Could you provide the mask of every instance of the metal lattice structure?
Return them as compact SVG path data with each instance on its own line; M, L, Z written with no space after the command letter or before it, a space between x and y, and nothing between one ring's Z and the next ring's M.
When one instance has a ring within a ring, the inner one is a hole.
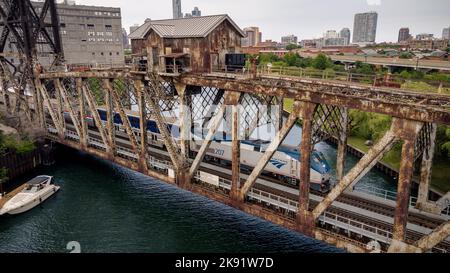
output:
M386 240L383 244L385 252L427 252L440 245L444 248L450 249L445 240L450 234L450 224L447 220L431 225L431 232L417 238L408 228L410 194L415 160L422 156L421 180L416 208L438 215L443 209L438 202L431 202L428 197L437 124L450 124L450 100L447 96L381 89L360 85L308 79L279 79L255 75L256 71L249 77L229 77L191 73L175 76L133 71L44 72L38 65L39 51L53 52L56 63L63 61L55 1L46 0L42 11L36 13L29 0L1 0L0 5L1 30L0 41L0 65L1 94L7 111L23 112L45 130L48 139L113 162L232 206L324 241L331 242L350 251L368 252L364 247L367 239L383 235ZM335 215L333 225L325 227L333 203L356 185L398 142L402 142L402 148L396 205L392 214L393 224L384 226L380 233L378 226L363 229L371 221L350 212L344 227L356 227L360 233L348 229L346 233L340 233L335 228L343 215ZM302 134L295 180L298 184L296 201L273 192L263 193L256 186L266 167L298 120L302 122ZM344 167L348 135L349 109L378 113L392 117L391 128L348 173ZM338 143L336 186L313 205L310 193L312 152L316 143L335 137ZM241 141L249 137L255 128L270 123L274 124L278 131L261 153L256 165L243 177L241 163ZM224 133L231 135L231 159L231 175L202 167L207 153L213 151L210 147L220 126L225 123ZM193 122L201 122L204 138L195 152L191 152ZM270 110L283 104L283 99L293 100L293 109L282 122L281 107L276 115ZM202 176L212 176L218 178L207 185L199 182ZM10 53L4 53L7 39L12 47ZM16 64L7 59L13 55L20 61ZM355 224L354 218L367 222ZM260 196L259 202L254 202L255 195ZM149 125L157 128L149 132ZM174 137L175 126L179 137Z
M23 111L30 121L32 114L29 109L26 97L35 92L34 87L35 72L43 68L39 65L40 55L51 56L49 62L50 66L60 65L63 61L63 52L59 29L60 29L59 22L55 0L45 0L42 9L38 11L33 6L31 0L1 0L0 5L0 73L2 76L2 88L14 90L15 96L15 100L14 107L7 106L8 113L16 115ZM5 101L9 101L7 93Z

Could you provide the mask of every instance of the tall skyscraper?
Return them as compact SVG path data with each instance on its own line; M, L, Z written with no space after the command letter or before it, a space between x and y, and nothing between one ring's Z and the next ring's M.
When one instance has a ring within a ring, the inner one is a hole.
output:
M450 41L450 27L446 28L443 29L442 39L445 39Z
M401 28L399 31L398 41L399 43L408 41L410 38L410 32L409 28Z
M201 16L201 12L198 7L194 7L194 10L192 12L192 17L199 17Z
M172 0L173 6L173 19L176 19L183 18L183 16L181 6L181 0Z
M358 44L366 44L375 43L378 17L378 14L375 12L369 12L367 13L361 13L355 15L354 24L353 43Z
M340 32L339 37L344 39L344 45L349 45L350 43L351 33L349 28L343 28Z

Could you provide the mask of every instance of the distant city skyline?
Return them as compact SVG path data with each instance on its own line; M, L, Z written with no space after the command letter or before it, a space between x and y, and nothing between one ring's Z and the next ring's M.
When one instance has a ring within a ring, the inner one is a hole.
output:
M346 0L344 5L342 1L326 0L319 1L305 0L282 0L275 2L271 0L249 0L245 1L235 0L220 1L208 0L182 0L183 12L190 12L196 5L202 9L202 15L227 14L242 28L249 26L258 26L264 34L264 40L269 39L280 41L282 36L293 34L298 36L299 40L305 39L320 38L326 30L335 29L350 28L353 35L353 21L356 13L375 11L379 14L376 42L397 42L399 28L408 27L413 35L421 33L433 33L435 37L441 37L443 29L450 25L450 18L448 14L450 7L450 0L434 0L432 4L428 2L419 0ZM76 0L77 4L118 7L122 8L123 25L126 29L135 24L143 24L146 18L159 19L167 19L173 17L172 1L149 0L145 1L137 0Z

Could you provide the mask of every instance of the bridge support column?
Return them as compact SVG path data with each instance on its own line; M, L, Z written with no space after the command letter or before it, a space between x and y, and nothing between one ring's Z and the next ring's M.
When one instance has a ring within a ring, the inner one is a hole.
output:
M302 137L300 150L301 156L300 161L301 165L300 170L299 199L299 209L297 215L297 223L299 231L308 236L314 236L315 221L311 212L309 212L310 174L310 169L311 153L313 149L312 140L312 125L314 113L317 105L313 103L306 102L302 102L301 107L301 117L303 122L302 131Z
M400 242L404 243L406 238L407 223L408 219L410 200L410 193L412 182L412 178L414 170L414 162L415 144L416 139L419 132L423 126L423 124L418 122L405 120L399 120L400 126L396 132L397 136L404 141L402 149L401 161L399 173L399 178L397 196L397 203L394 216L393 241L389 250L391 252L395 252L404 247Z
M241 153L240 144L240 121L239 117L240 117L239 107L240 93L235 93L233 97L229 101L232 106L232 173L231 194L230 192L231 198L235 201L239 201L240 179L240 162L241 158L240 151Z
M338 140L337 161L336 171L337 181L341 181L343 178L345 174L345 160L347 144L348 130L348 108L345 107L341 109L341 121L342 130L340 133Z
M147 114L146 109L145 96L143 92L143 83L140 81L134 81L134 87L136 91L136 95L137 97L139 110L140 126L140 142L139 159L139 163L140 169L147 173L148 171L148 161L149 159L147 147L148 149L147 121Z
M106 124L107 136L109 144L108 146L110 150L106 151L113 162L115 156L116 150L115 138L114 119L115 112L114 111L113 97L111 93L112 89L107 87L110 86L110 81L109 79L105 79L103 80L103 84L101 87L105 89L105 98L106 106L107 120Z
M62 129L62 135L60 135L60 140L63 142L65 140L66 134L66 129L64 113L63 105L64 105L62 92L61 88L59 88L57 79L53 81L54 84L55 92L57 103L57 115L61 125Z
M186 85L177 83L175 83L175 87L177 91L179 98L179 119L181 120L180 125L180 130L181 146L180 148L182 157L189 159L189 144L190 140L191 120L191 113L187 98L188 94L187 93Z
M35 79L34 94L34 96L35 110L38 117L38 120L41 127L42 128L47 132L46 124L45 119L43 100L41 95L38 89L41 84L40 79ZM9 105L9 100L8 103L7 105L5 100L5 106ZM5 93L7 92L6 90ZM6 101L6 96L5 99Z
M78 95L79 108L80 116L81 129L80 134L80 142L82 150L85 151L87 150L89 144L88 139L88 127L86 121L86 103L85 98L83 94L82 86L83 82L82 83L82 78L77 78L76 81L76 88Z
M428 201L429 191L429 186L431 181L432 167L433 160L434 156L436 135L437 133L437 124L431 124L430 143L423 153L422 160L420 181L418 197L416 208L423 211L436 214L441 214L441 209L437 205L433 203Z

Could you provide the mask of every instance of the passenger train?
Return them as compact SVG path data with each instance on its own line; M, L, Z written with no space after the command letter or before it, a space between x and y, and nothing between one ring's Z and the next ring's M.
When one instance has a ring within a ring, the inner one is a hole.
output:
M297 147L293 147L281 145L267 165L263 173L289 184L298 186L300 175L300 153ZM311 188L318 191L327 192L330 190L331 169L327 161L322 153L314 150L311 155ZM269 145L270 141L253 140L241 141L241 168L251 172ZM211 143L209 148L206 153L205 158L208 161L223 165L231 164L232 152L231 141L223 138L220 132L221 137L216 137ZM164 143L158 127L154 120L147 120L147 126L148 138L150 144L155 146L164 147ZM199 151L203 141L199 132L193 130L193 138L190 142L190 149L193 157ZM169 131L175 140L180 141L180 129L175 120L169 121L167 125ZM127 114L132 128L138 136L140 133L140 117L127 112ZM115 112L114 119L114 123L117 133L127 138L120 115ZM98 108L98 114L104 124L107 120L107 114L104 108ZM94 119L90 116L85 117L88 126L92 128L96 127ZM69 113L65 111L64 115L66 120L71 121Z

